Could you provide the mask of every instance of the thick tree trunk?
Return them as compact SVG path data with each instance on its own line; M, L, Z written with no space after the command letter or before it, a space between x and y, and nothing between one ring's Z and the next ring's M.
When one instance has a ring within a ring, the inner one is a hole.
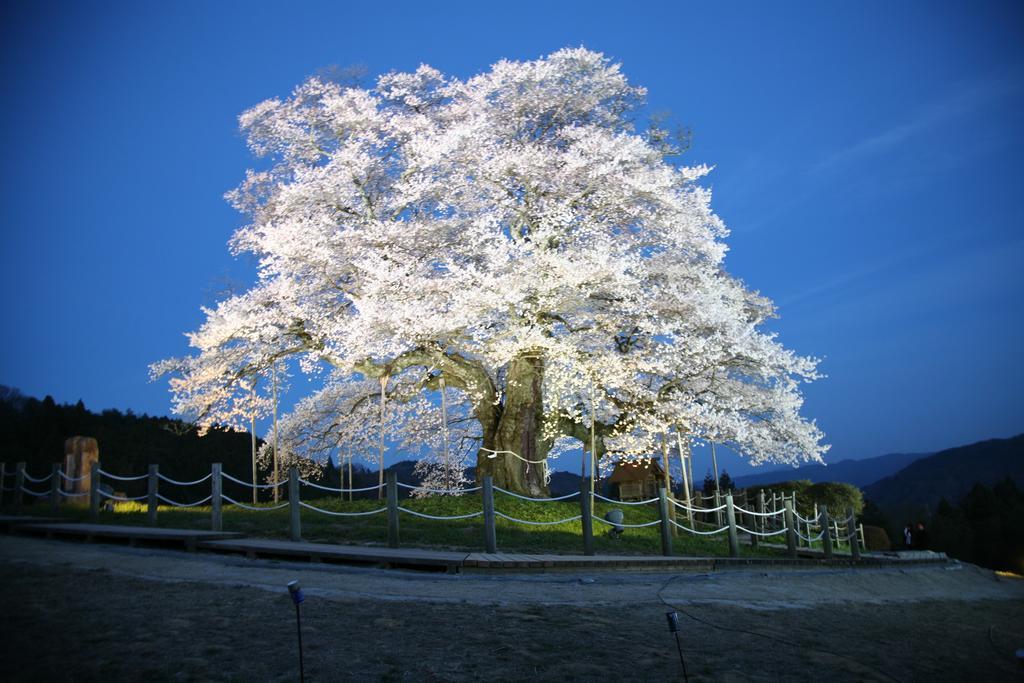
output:
M484 475L492 476L496 485L526 495L541 497L549 496L545 478L546 458L552 444L542 436L542 424L544 416L542 391L544 367L542 358L525 354L512 361L507 372L504 400L499 413L491 425L481 421L484 428L484 447L478 454L477 474L479 479Z

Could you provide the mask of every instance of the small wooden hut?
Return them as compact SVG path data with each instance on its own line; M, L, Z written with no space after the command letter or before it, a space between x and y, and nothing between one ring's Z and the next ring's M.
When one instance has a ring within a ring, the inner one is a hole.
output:
M630 501L650 499L658 496L658 489L664 485L664 472L655 460L644 462L617 462L608 482L612 487L611 491L612 495L623 501Z

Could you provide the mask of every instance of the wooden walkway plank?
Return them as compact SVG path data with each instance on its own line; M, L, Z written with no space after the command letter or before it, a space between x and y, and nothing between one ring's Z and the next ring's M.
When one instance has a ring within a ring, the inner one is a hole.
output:
M194 551L200 541L207 540L237 538L243 535L239 533L197 530L99 524L61 523L55 524L19 524L12 527L15 532L37 535L43 535L48 538L59 537L82 537L89 541L99 538L126 540L133 545L140 542L183 544L187 550Z

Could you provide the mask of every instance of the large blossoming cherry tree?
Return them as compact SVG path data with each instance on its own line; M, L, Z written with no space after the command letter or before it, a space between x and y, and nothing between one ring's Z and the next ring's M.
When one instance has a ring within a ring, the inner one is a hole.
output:
M570 437L596 459L652 457L668 443L684 449L693 439L727 444L755 461L820 460L821 431L800 416L800 383L817 378L815 360L794 355L759 328L774 314L773 304L724 271L726 228L710 208L710 194L699 182L709 168L681 166L666 131L637 123L645 91L629 84L616 63L586 49L565 49L533 62L501 61L480 75L461 81L424 65L412 73L388 73L367 90L310 78L286 100L265 100L239 117L250 147L265 162L227 196L249 219L230 240L234 254L251 254L258 261L258 279L249 290L220 302L190 339L196 354L155 364L154 374L170 373L176 411L204 423L227 421L252 394L253 380L288 366L318 377L313 390L283 422L293 450L325 454L349 437L392 447L406 435L431 436L452 427L455 446L475 455L477 472L516 492L545 495L546 462L553 444ZM439 417L436 391L446 390L446 417Z

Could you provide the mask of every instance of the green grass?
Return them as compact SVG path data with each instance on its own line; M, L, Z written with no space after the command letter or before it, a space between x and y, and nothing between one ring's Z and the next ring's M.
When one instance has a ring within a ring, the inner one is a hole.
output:
M498 552L583 554L581 520L541 526L523 525L499 517L496 522ZM400 546L471 551L483 551L484 528L482 517L458 520L428 520L400 512ZM340 544L383 545L387 539L387 513L361 517L334 517L304 508L301 512L302 538L311 542ZM289 511L287 507L277 510L253 511L226 504L223 508L223 528L253 537L283 539L289 538ZM609 527L595 520L593 524L595 549L598 554L659 555L661 551L659 526L626 529L619 539L609 538ZM540 522L551 522L580 515L579 500L544 502L524 501L500 492L495 493L495 509L514 518ZM480 495L400 500L402 507L422 513L440 516L462 515L482 511ZM696 536L680 530L673 540L674 555L693 557L729 556L725 532L712 538ZM168 528L209 529L211 509L209 505L191 508L158 507L157 526ZM623 511L625 524L639 524L659 519L655 504L640 506L622 505L596 500L595 515L602 518L613 507ZM100 523L128 525L146 525L146 508L141 503L117 503L114 511L100 511ZM385 507L384 501L372 500L343 501L335 496L303 501L326 510L338 512L364 512ZM777 549L743 545L740 556L755 557L779 557L783 553ZM68 505L61 508L60 516L85 520L87 508ZM42 505L26 507L23 514L28 514L49 515L49 507ZM271 504L263 503L258 506L266 509Z

